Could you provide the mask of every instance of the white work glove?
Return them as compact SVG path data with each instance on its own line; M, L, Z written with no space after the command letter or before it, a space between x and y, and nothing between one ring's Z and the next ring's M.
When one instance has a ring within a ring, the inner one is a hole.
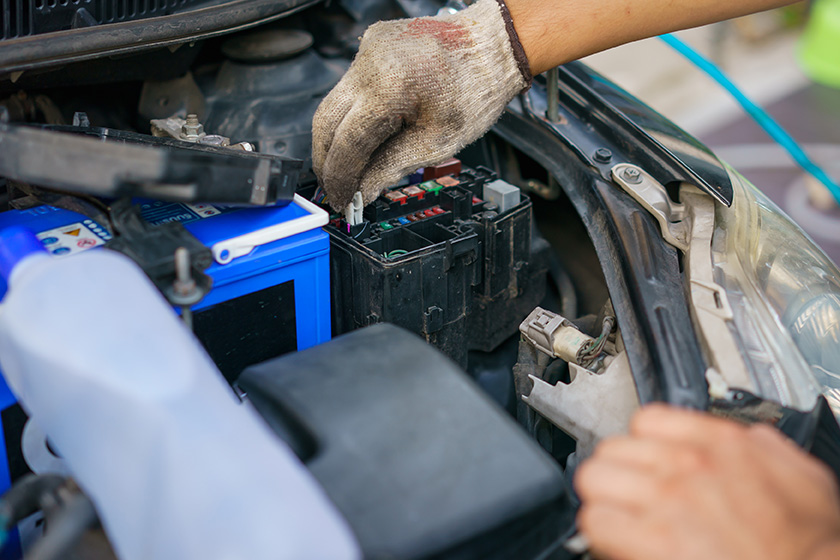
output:
M486 132L500 116L509 101L530 85L531 77L527 60L503 0L480 0L475 4L456 14L381 22L371 26L362 37L359 51L347 73L319 106L313 121L313 167L330 205L337 210L343 210L357 191L361 191L365 205L371 203L382 190L421 167L440 164Z

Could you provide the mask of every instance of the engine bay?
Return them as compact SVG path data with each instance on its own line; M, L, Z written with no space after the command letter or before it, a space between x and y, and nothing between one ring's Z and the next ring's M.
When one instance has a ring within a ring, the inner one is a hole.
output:
M35 86L0 99L3 122L16 128L60 135L71 147L90 135L107 144L167 150L168 182L124 181L119 162L102 184L115 187L103 197L46 182L2 178L0 225L27 225L57 259L100 247L115 249L137 262L200 341L237 396L251 400L329 491L346 497L340 467L350 460L337 453L334 468L318 467L313 456L332 453L329 441L341 441L343 431L370 424L371 456L399 449L406 435L397 429L381 442L374 437L385 418L354 418L307 408L320 397L312 381L296 402L263 381L279 376L265 373L272 363L304 373L312 364L285 365L319 352L327 369L346 363L373 392L384 382L359 367L405 370L421 381L430 367L465 371L484 396L507 414L486 424L468 424L452 435L447 446L476 437L487 445L458 460L476 461L491 448L494 431L485 427L514 420L547 454L533 457L535 468L544 469L524 491L549 497L524 503L516 516L505 521L505 539L490 545L478 538L497 520L463 528L460 540L443 539L440 549L392 549L371 536L370 558L405 551L405 557L491 557L490 550L504 541L499 558L538 556L558 546L558 527L569 528L574 499L569 483L577 460L589 453L596 440L617 430L639 403L596 249L585 224L547 169L492 132L457 155L457 159L426 168L390 187L367 207L336 214L311 172L311 119L317 105L346 69L358 24L329 13L308 19L306 12L269 28L211 40L187 56L177 48L170 55L177 68L159 67L159 52L133 69L120 68L116 83L60 85L36 76ZM48 472L57 455L32 454L31 445L48 448L46 439L32 442L27 416L13 399L2 405L11 483L30 473ZM180 185L245 181L252 190L236 196L247 198L259 182L260 165L269 165L268 196L281 202L267 207L240 207L241 201L186 196ZM431 375L422 398L417 388L378 394L383 400L418 391L414 406L442 411L458 409L448 390L464 391L459 414L465 419L476 396L456 383ZM213 159L236 153L256 167L239 167L239 176L209 175ZM393 484L424 484L454 466L446 460L415 473L424 482L396 477L398 469L381 471ZM413 348L402 331L363 333L381 323L390 323L420 337L451 360ZM593 411L564 398L615 411L616 420L607 426L586 419ZM489 485L510 483L477 469L481 481L468 491L480 496ZM423 424L389 406L382 412L397 426ZM536 522L535 539L526 546L514 536L522 527ZM20 538L27 543L39 533L29 518ZM330 347L330 339L358 331L358 339ZM392 530L350 521L357 533ZM75 160L67 178L79 169L98 169L95 163ZM359 411L376 405L358 392ZM423 428L430 437L445 428L445 423ZM179 150L189 142L197 151L188 158ZM467 507L455 524L477 514ZM406 532L399 547L417 536ZM357 502L339 509L357 512Z

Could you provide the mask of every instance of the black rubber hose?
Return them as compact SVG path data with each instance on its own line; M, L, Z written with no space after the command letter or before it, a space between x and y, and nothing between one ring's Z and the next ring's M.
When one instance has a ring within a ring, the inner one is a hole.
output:
M578 301L575 287L570 275L562 265L555 255L552 254L549 259L549 273L552 280L556 286L559 292L561 308L560 313L563 317L572 318L576 317L578 312Z
M24 560L57 560L61 558L66 558L87 530L94 527L98 524L98 516L92 503L84 494L76 494L56 514L49 519L43 537L34 543L29 552L25 555Z
M42 497L55 491L66 482L66 478L58 475L36 475L32 474L24 477L17 481L0 499L0 523L6 531L24 518L40 510Z

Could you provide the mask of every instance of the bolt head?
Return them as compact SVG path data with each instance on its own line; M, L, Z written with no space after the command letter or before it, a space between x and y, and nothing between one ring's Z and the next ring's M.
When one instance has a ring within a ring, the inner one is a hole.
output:
M629 183L637 184L641 182L642 180L641 174L639 170L635 168L625 168L622 173L622 178Z
M599 148L595 151L594 158L596 162L603 163L608 163L612 158L612 153L609 149L605 148Z

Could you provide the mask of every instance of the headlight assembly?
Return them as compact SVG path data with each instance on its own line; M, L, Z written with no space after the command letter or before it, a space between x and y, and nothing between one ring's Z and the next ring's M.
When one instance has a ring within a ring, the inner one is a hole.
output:
M731 208L717 207L712 252L715 279L725 290L733 311L732 334L739 339L750 374L761 396L801 410L812 408L820 391L825 393L836 415L840 416L840 271L796 224L792 222L778 207L741 176L730 171L736 199Z

